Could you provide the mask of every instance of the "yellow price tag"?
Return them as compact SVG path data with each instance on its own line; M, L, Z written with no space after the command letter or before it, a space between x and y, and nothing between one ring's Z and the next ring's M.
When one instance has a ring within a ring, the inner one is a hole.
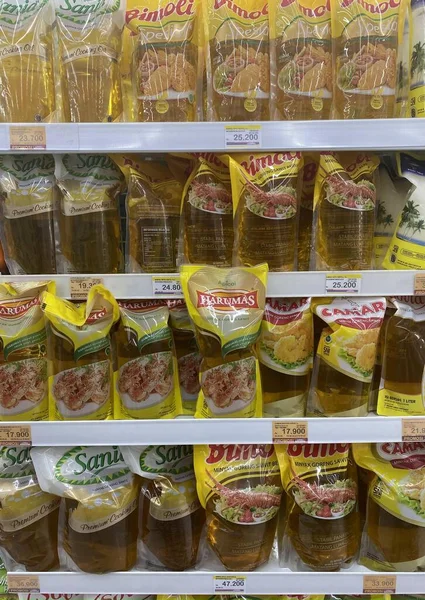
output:
M28 575L24 573L9 573L7 576L7 580L8 592L15 593L40 593L40 588L39 577L36 575Z
M0 445L9 446L31 445L31 425L0 425Z
M71 299L78 300L85 300L90 290L94 285L103 284L103 278L85 277L76 277L70 279L70 293Z
M396 575L386 574L381 574L379 575L364 575L363 580L363 593L366 594L386 594L384 593L395 594L396 592L396 583L397 579Z
M10 126L9 130L10 144L10 150L46 150L46 130L45 126L36 125L34 126Z
M273 443L279 444L280 443L291 443L308 442L308 421L273 421L272 437Z

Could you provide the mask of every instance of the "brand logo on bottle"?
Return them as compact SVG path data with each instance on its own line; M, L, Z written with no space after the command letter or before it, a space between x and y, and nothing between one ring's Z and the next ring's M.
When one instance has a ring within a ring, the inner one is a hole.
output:
M405 469L417 469L425 466L425 442L408 442L406 443L391 443L377 444L376 449L379 456L386 461L390 462L394 468Z
M176 15L177 16L193 16L195 13L194 4L194 0L179 0L176 2L170 2L163 7L157 10L152 10L148 7L144 7L141 9L134 9L126 12L126 22L128 23L134 19L138 19L139 21L155 23Z
M239 17L246 19L252 20L256 20L262 16L268 16L268 6L266 2L261 10L249 11L245 8L230 0L215 0L214 10L217 10L225 6Z
M107 314L107 310L104 306L102 309L96 310L91 311L91 312L86 321L87 324L91 324L95 322L104 318Z
M324 4L317 6L313 8L310 6L305 6L299 1L298 5L300 10L306 17L315 18L322 17L330 12L330 0L327 0Z
M36 1L27 0L23 1L18 0L12 1L7 0L0 3L0 20L8 23L16 22L19 17L23 17L26 19L42 9L46 5L48 0ZM13 21L7 18L11 16L16 17Z
M265 320L275 325L281 325L301 319L305 308L309 306L310 302L309 298L301 298L288 301L281 299L269 299L267 302L264 317Z
M331 306L321 309L321 314L326 317L339 316L365 316L385 311L385 304L379 300L375 302L358 304L353 302L354 306L351 308L333 307Z
M53 156L49 155L24 156L18 155L5 155L0 158L0 168L14 176L19 181L28 181L39 177L48 176L53 177L55 166Z
M287 449L288 456L298 457L302 456L305 458L319 458L330 457L336 454L346 454L349 450L351 444L288 444Z
M19 478L31 475L35 473L30 454L30 448L12 447L2 447L0 450L0 479Z
M246 291L236 290L233 292L229 292L226 290L218 290L208 293L197 291L197 308L208 307L213 307L216 311L225 312L232 312L235 310L241 310L249 308L259 308L258 301L258 293L256 290L248 292Z
M76 155L66 155L62 158L65 169L73 176L79 178L92 178L101 182L106 181L114 181L118 182L120 179L120 174L115 164L108 156L103 155L74 154Z
M246 170L249 175L254 176L261 171L279 166L285 163L301 158L301 154L292 152L280 152L276 153L272 153L267 155L251 155L248 161L242 161L241 166Z
M387 10L397 8L400 6L400 0L392 0L381 2L371 2L367 0L356 0L359 5L363 7L367 11L372 14L384 14ZM341 6L344 8L350 6L355 0L343 0Z
M26 302L20 301L4 303L0 305L0 318L13 319L20 318L24 314L34 307L40 304L40 301L38 297L35 297Z
M241 461L247 461L259 458L266 459L272 456L274 452L274 447L270 444L252 444L248 445L232 444L226 444L224 445L209 445L209 454L206 460L206 464L213 464L223 460L226 462Z
M140 454L139 461L140 467L142 471L147 473L168 475L177 476L188 474L193 476L193 447L189 445L183 445L181 446L149 446Z
M134 312L144 312L154 310L160 308L165 308L164 302L157 300L138 300L136 301L118 301L119 306L124 309Z
M109 447L74 447L64 454L55 466L54 470L55 478L64 483L72 485L89 485L107 482L115 480L129 473L129 468L125 465L123 457L118 446L113 446Z

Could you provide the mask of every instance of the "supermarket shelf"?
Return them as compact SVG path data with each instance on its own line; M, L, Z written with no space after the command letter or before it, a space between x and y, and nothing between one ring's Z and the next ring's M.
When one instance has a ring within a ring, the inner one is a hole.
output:
M215 444L272 443L273 419L213 419L199 420L188 417L175 420L92 421L64 422L30 422L32 444L37 446L92 445L100 446L105 444L105 439L110 444L130 445L147 444L199 444L210 443ZM284 419L285 423L305 421L308 423L308 439L310 443L387 442L402 442L402 419L397 417L380 417L372 415L368 417L356 418L330 418ZM12 422L7 425L17 426L18 422Z
M78 573L68 573L53 572L49 573L31 573L27 575L39 575L41 593L84 593L101 594L105 593L136 594L214 594L214 575L234 575L233 573L211 572L185 572L181 573L159 572L136 572L93 575ZM363 576L372 572L365 570L361 572L357 566L355 571L349 571L338 573L291 572L283 569L272 571L258 571L251 573L239 573L246 576L245 594L363 594ZM401 594L423 593L425 588L425 573L391 573L397 576L396 593Z
M113 275L86 275L82 276L72 275L60 275L52 276L46 275L0 276L0 283L16 281L55 280L57 284L57 294L65 298L70 298L70 287L71 279L101 278L105 286L113 293L116 298L127 299L135 299L161 297L182 297L182 294L155 294L153 283L156 278L168 277L168 275L126 274L117 274ZM321 272L303 272L269 273L267 295L271 297L293 297L335 295L341 294L326 293L326 279L331 273ZM361 279L361 296L373 296L412 295L414 291L414 283L416 271L363 271ZM343 295L359 296L348 291ZM347 272L348 277L353 273Z
M46 128L46 152L120 152L124 151L139 152L191 151L229 151L225 144L225 128L239 123L93 123L82 124L43 124L37 125ZM256 123L261 125L261 148L269 150L339 149L370 150L421 149L425 148L425 122L420 119L377 119L373 120L333 121L263 122ZM0 152L18 152L10 149L9 124L1 124L0 129ZM235 151L242 148L230 148ZM38 126L32 123L32 127Z

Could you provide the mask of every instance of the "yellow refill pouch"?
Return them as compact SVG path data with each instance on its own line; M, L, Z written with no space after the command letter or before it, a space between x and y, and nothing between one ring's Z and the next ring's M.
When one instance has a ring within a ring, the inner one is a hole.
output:
M367 515L360 553L360 562L370 569L381 571L423 571L425 566L425 444L421 442L409 442L405 443L353 444L354 459L360 467L369 471L372 475L368 486Z
M137 273L143 272L164 273L176 272L177 256L179 240L180 214L180 206L183 187L181 183L172 173L165 162L144 160L136 155L113 155L112 158L124 174L127 185L126 210L127 217L126 272Z
M211 153L198 155L193 171L187 181L183 192L181 208L181 223L180 264L188 263L195 264L207 264L223 267L230 267L232 263L233 241L234 243L232 195L229 168L220 159L218 155Z
M54 294L55 284L51 282L0 284L0 421L34 421L47 420L49 416L48 403L48 381L49 367L46 344L46 320L42 312L40 295L47 290Z
M304 162L300 152L285 152L267 153L235 154L229 158L235 223L234 265L252 266L267 261L270 271L296 271L297 229L299 210L299 194L301 182L301 169Z
M201 389L199 393L195 417L199 418L246 417L262 417L262 402L260 372L257 358L254 349L254 345L259 335L265 304L268 267L264 264L253 268L238 268L222 269L206 266L183 266L180 273L183 291L189 314L195 326L198 344L202 357L200 372Z
M271 103L273 120L295 120L328 119L330 114L333 85L331 39L331 8L329 0L270 0L269 6L272 71L274 83Z
M207 121L250 121L269 120L270 72L269 41L268 4L267 0L202 0L206 57L206 101Z
M338 155L331 153L321 153L314 194L314 260L316 270L363 270L373 268L374 254L374 238L377 196L375 178L375 172L379 164L379 157L365 153L348 152Z
M331 0L332 32L333 51L335 63L334 84L335 88L334 103L335 118L344 119L354 119L391 118L395 116L396 102L396 82L397 68L396 63L398 46L403 34L403 24L404 0L389 1L373 0L366 2L360 2L353 0Z
M111 338L111 328L119 318L119 307L111 293L100 285L92 286L85 303L73 304L50 293L44 293L42 297L42 308L49 323L48 332L49 356L53 364L53 372L49 379L50 419L55 420L100 420L112 418L113 404L113 364Z
M124 89L127 96L127 110L132 116L132 120L155 122L181 122L194 121L196 116L198 61L200 41L199 21L201 0L128 0L126 11L126 26L123 55Z
M368 411L368 400L376 358L380 330L385 315L386 303L385 298L359 298L341 297L343 298L312 299L312 311L327 325L322 331L315 358L312 379L307 407L307 416L365 416Z
M406 198L406 202L399 216L395 230L383 262L383 267L390 270L409 269L421 270L425 268L425 203L424 199L425 179L425 155L410 153L401 153L396 155L399 174L410 182L412 186Z
M171 330L168 324L169 312L165 302L150 300L118 301L121 317L121 321L115 335L118 369L114 375L115 401L115 419L136 419L173 418L182 413L182 407L178 376L177 363Z
M383 353L382 368L377 411L380 415L400 416L425 415L424 365L425 361L425 296L420 296L391 298L397 310L388 320L386 330L386 335Z

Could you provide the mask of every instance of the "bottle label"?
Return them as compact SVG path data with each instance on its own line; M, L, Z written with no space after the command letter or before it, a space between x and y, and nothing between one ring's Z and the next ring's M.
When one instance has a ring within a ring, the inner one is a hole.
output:
M13 44L1 46L0 51L0 60L9 58L13 58L18 56L31 55L47 60L48 54L46 48L40 44L30 43L20 44Z
M37 202L29 205L25 205L19 206L15 204L10 203L6 201L3 206L3 214L5 218L10 219L20 218L25 217L51 212L54 207L54 203L52 198L43 201Z
M70 513L68 524L76 532L81 534L98 532L99 531L110 527L126 519L137 507L137 497L128 504L118 510L92 521L81 520L76 516L76 512L75 510Z
M39 506L27 512L19 514L19 516L15 515L15 517L6 519L0 516L0 524L3 531L8 532L14 532L22 529L45 517L59 508L60 498L50 497L52 498L49 502L45 502Z
M81 59L90 59L98 57L106 58L115 62L117 61L117 53L110 47L104 44L83 44L69 50L63 54L62 59L63 63L66 64Z
M76 202L64 197L62 200L62 213L66 216L73 216L91 213L102 212L116 209L116 200L107 197L96 201L80 202Z

